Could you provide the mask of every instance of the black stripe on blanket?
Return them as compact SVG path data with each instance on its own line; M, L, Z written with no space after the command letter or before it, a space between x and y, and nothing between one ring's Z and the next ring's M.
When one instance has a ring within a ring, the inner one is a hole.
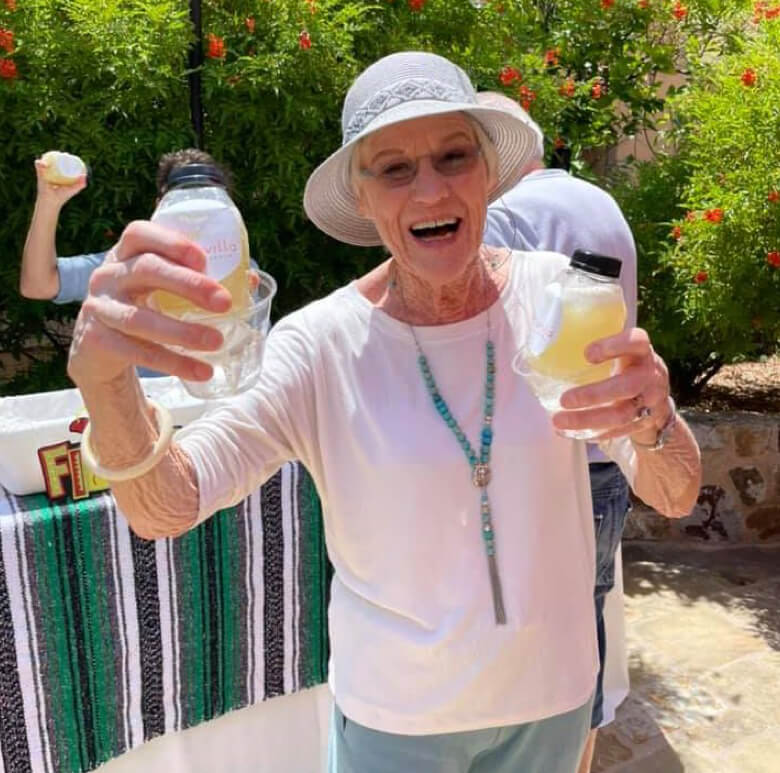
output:
M3 740L1 747L4 770L16 773L26 773L31 770L30 759L25 726L24 710L17 666L16 651L9 599L2 550L0 550L0 620L5 622L0 628L0 694L4 697L0 704L0 736Z
M163 734L165 730L162 644L159 620L160 616L155 549L154 541L143 540L131 532L131 541L134 569L138 618L141 671L141 703L145 741Z
M282 516L282 474L280 469L261 489L261 499L263 530L263 572L265 656L265 699L284 694L284 540Z

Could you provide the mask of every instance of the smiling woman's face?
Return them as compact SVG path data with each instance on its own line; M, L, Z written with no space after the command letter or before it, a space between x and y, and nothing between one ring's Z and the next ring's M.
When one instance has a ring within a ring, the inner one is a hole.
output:
M415 119L388 127L366 137L357 148L355 177L359 180L357 194L360 214L373 221L382 240L402 269L410 271L426 282L438 287L456 280L475 257L482 240L489 191L495 183L482 156L473 124L461 113Z

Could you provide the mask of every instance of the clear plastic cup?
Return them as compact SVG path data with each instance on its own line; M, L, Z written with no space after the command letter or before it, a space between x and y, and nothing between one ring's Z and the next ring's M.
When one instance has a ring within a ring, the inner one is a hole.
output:
M541 404L551 416L560 411L564 410L560 402L561 396L568 390L582 385L589 382L587 378L590 374L586 371L580 374L572 374L571 379L565 381L558 378L553 378L534 369L529 362L533 359L524 346L515 356L512 361L512 367L515 372L523 377ZM591 440L598 438L600 431L589 429L576 430L572 429L559 430L564 436L576 439ZM616 372L616 362L611 372Z
M246 390L256 383L261 371L264 350L270 324L270 313L272 301L277 289L276 281L267 273L259 271L260 281L249 307L240 311L208 315L191 315L190 320L216 328L223 334L223 346L214 352L193 351L178 347L174 348L183 354L211 365L214 371L211 379L205 382L182 380L183 386L192 396L203 399L218 399L233 396Z

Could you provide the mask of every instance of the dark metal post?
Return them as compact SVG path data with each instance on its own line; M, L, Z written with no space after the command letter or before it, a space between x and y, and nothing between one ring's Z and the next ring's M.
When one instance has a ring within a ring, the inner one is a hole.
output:
M190 100L191 120L196 139L196 147L203 148L203 112L201 96L201 74L200 69L203 63L203 41L201 17L201 0L190 0L190 17L195 37L189 51L189 67L190 71L189 78Z

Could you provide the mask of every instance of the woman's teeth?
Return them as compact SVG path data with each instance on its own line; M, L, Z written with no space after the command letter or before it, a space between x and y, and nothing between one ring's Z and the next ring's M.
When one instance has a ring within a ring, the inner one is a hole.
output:
M409 229L414 237L426 240L437 240L446 238L458 230L460 220L457 218L444 219L428 221L415 224Z

